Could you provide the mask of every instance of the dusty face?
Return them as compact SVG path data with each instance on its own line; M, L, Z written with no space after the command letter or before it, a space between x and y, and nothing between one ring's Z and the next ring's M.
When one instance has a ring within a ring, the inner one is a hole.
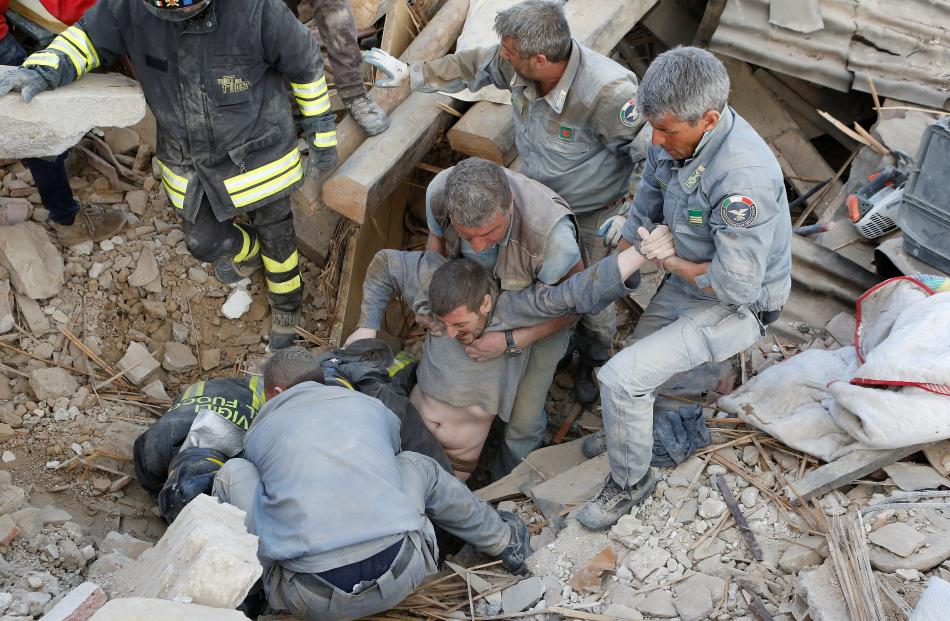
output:
M701 119L694 124L680 120L668 113L656 119L650 119L653 130L652 137L652 143L660 147L675 159L687 159L692 157L704 133L712 129L719 120L719 112L710 110Z
M449 313L438 317L445 325L445 333L448 337L456 339L464 345L469 345L480 337L484 332L492 307L492 302L490 296L485 296L478 310L473 311L463 304Z
M509 226L510 216L508 213L504 213L496 212L492 218L485 224L479 227L466 227L455 224L455 227L460 237L466 240L471 246L475 252L479 254L496 245L505 237Z
M524 78L530 80L539 80L535 66L536 62L532 57L523 57L518 53L515 44L517 40L512 37L505 37L501 39L500 48L500 54L502 58L509 61L516 72Z

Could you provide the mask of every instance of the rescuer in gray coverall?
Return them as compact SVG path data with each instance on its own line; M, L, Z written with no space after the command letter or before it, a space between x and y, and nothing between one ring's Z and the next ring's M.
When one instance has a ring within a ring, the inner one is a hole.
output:
M600 492L577 513L580 522L590 528L607 528L653 491L656 482L651 470L655 390L671 377L707 362L725 361L752 345L764 334L765 326L776 320L789 294L791 282L791 227L782 170L769 147L746 121L728 106L729 78L723 63L704 49L686 47L664 52L653 61L641 84L636 106L653 127L653 145L618 247L622 250L638 240L637 230L646 223L664 222L671 229L677 255L661 263L668 274L633 331L634 343L613 357L598 373L605 435L591 435L583 447L588 457L607 450L611 469Z
M215 497L245 510L248 529L259 537L258 555L264 568L263 587L271 608L309 619L344 621L378 613L395 606L439 570L434 524L472 544L479 552L500 558L504 567L515 573L526 573L524 561L531 553L526 525L512 513L497 512L429 457L399 450L399 419L378 400L340 386L326 386L316 358L302 349L294 348L276 352L264 366L266 402L246 435L244 457L230 460L220 470L214 483Z

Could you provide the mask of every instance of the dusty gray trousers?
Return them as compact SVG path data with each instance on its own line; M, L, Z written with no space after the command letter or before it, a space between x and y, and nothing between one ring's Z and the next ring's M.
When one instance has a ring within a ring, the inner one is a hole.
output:
M490 505L477 499L466 486L428 457L413 452L402 452L397 457L403 492L412 500L420 514L425 516L421 530L407 534L404 546L412 546L412 557L404 571L395 577L391 570L379 578L373 586L355 595L333 587L314 574L301 575L272 562L264 564L263 585L269 604L276 609L290 612L307 620L346 621L382 612L395 606L438 571L438 550L433 523L475 546L477 550L491 556L498 556L510 542L510 530ZM261 478L257 469L249 460L237 458L227 461L214 480L214 497L248 512L257 496ZM314 589L308 585L318 582L322 588ZM347 495L359 490L341 490Z
M610 357L613 336L616 332L617 326L616 310L612 304L596 315L583 315L577 325L574 336L576 346L582 363L595 367L603 365ZM605 246L602 239L597 235L597 231L604 221L616 214L617 206L603 208L589 214L576 215L578 226L578 234L581 242L586 248L591 266L611 253L611 249Z
M673 282L668 281L663 284L646 309L633 334L636 341L608 361L598 372L602 413L606 435L608 457L613 478L621 486L630 487L643 477L650 466L653 443L653 407L656 389L672 376L708 362L727 360L755 343L764 334L758 318L745 307L729 307L715 300L704 299L677 288Z

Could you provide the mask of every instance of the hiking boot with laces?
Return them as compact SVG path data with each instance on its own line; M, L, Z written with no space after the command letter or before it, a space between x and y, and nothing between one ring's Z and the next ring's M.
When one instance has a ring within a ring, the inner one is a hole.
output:
M259 255L251 259L238 263L234 262L227 257L223 257L217 260L214 265L214 270L216 279L225 284L233 284L251 276L255 271L262 267L262 261Z
M125 226L127 221L124 213L116 209L81 207L76 214L73 224L67 225L53 223L53 227L60 243L65 246L73 246L86 241L101 241L112 237L120 233Z
M605 452L607 448L606 439L606 435L604 431L600 431L587 435L583 440L581 446L582 452L586 458L593 458Z
M272 313L272 323L268 339L268 349L272 352L287 348L293 345L297 337L295 328L302 324L302 316L300 310L290 312L273 310Z
M626 514L636 505L643 501L654 489L656 482L652 469L648 469L647 473L631 488L626 489L617 484L608 473L603 486L595 498L587 502L577 514L578 521L587 528L594 530L600 530L610 527Z
M386 130L390 125L390 120L386 113L373 101L365 94L350 98L344 98L343 102L348 112L368 136L376 135Z
M529 574L524 562L533 552L530 546L530 535L524 522L513 513L499 510L498 515L509 526L511 537L508 545L498 556L504 567L514 574L523 576Z

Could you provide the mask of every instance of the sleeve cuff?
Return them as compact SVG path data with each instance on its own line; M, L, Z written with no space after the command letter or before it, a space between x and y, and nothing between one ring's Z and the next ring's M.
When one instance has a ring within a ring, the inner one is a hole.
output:
M410 67L409 78L410 76L410 87L411 91L421 90L426 85L423 67L422 63L413 63Z

